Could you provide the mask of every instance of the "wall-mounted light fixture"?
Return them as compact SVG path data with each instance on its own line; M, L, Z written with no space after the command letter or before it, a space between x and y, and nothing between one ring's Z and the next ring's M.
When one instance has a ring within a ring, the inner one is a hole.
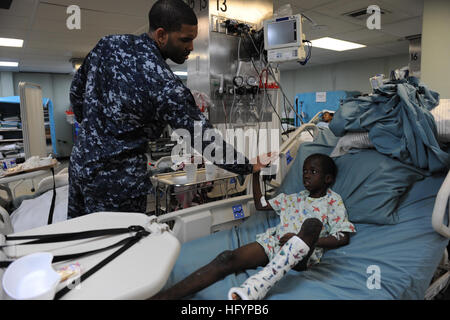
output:
M360 44L341 40L328 37L324 37L324 38L317 39L315 40L311 40L312 46L315 47L336 51L343 51L356 49L366 47L365 45Z
M19 63L18 62L6 61L0 61L0 67L10 67L15 68L13 67L18 67Z
M82 64L84 59L80 58L74 58L70 59L70 61L72 64L74 71L76 71L80 68Z
M176 75L182 77L187 77L188 75L187 71L174 71L176 72L172 72Z

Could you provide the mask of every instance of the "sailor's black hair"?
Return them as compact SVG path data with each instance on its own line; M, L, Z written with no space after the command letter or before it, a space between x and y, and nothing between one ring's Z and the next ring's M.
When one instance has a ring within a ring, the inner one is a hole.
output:
M181 28L182 24L191 25L197 25L198 23L197 17L191 7L181 0L158 0L151 8L148 14L149 22L149 26L150 32L154 31L159 28L162 28L168 32L179 31Z

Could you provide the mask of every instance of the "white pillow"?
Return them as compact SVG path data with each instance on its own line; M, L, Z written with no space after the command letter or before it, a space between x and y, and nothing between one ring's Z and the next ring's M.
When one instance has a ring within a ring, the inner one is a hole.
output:
M330 156L331 157L338 157L348 153L349 150L353 148L361 149L366 148L373 148L373 145L369 139L368 132L349 132L339 139L337 144Z
M437 127L437 140L441 142L450 142L450 99L440 99L440 104L431 111L431 112L434 117Z
M33 199L24 200L21 204L19 208L14 211L11 215L11 222L15 233L40 227L47 225L49 212L50 207L54 191L50 190ZM69 186L65 185L56 189L56 195L53 222L54 223L65 221L69 218L67 217L68 199L68 192Z

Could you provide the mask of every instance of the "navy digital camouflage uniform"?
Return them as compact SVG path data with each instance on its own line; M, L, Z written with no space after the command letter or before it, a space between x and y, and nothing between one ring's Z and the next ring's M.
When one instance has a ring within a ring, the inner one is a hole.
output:
M71 218L90 213L103 211L146 212L146 197L152 190L145 153L148 147L148 141L160 137L167 124L174 129L180 128L187 129L194 138L194 121L201 121L204 130L212 127L197 107L190 91L172 71L162 56L155 42L146 33L139 36L131 35L113 35L102 38L86 58L73 80L70 92L70 99L75 117L81 128L71 154L69 170L69 195L68 216ZM220 166L229 171L244 175L252 173L252 166L246 158L244 165L229 164ZM223 149L230 147L224 143ZM207 146L205 141L202 147Z

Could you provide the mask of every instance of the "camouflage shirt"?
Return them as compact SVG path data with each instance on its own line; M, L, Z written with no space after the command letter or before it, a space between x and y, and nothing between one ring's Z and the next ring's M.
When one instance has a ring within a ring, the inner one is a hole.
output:
M155 42L145 33L139 36L131 35L113 35L102 38L86 58L74 77L70 92L70 99L75 117L81 129L75 143L71 156L72 173L82 180L91 181L93 177L109 172L122 182L122 186L133 184L134 195L148 193L151 187L144 154L148 147L148 141L160 137L167 124L174 129L181 128L188 130L194 138L194 121L201 121L203 130L213 128L197 107L190 91L172 71L164 59ZM231 164L218 166L238 174L250 174L253 169L246 158L244 165ZM204 149L210 142L204 142L202 146ZM121 191L119 186L117 192Z

